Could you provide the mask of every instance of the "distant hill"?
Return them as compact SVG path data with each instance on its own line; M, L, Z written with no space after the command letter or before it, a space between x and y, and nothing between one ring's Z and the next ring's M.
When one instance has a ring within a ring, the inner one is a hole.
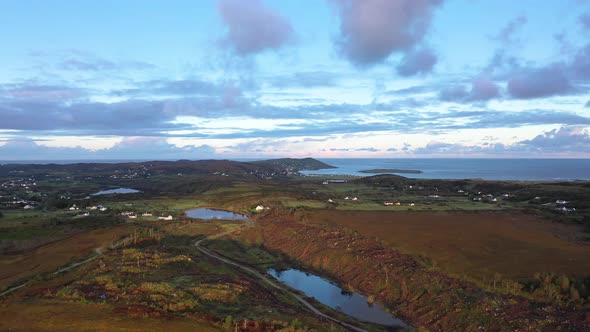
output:
M286 158L253 162L242 162L226 160L202 160L192 161L188 160L109 163L43 164L0 164L0 178L7 177L27 177L32 176L36 179L51 179L60 182L62 177L77 181L84 182L91 179L95 182L100 180L104 184L117 185L125 181L141 179L152 179L148 181L142 181L145 186L135 183L134 186L144 191L149 190L146 186L156 183L162 186L161 182L154 181L154 177L174 177L181 182L189 181L183 176L201 177L203 181L221 182L236 179L245 179L249 178L268 179L279 177L297 176L300 170L314 170L335 167L311 158L299 159ZM173 181L169 178L166 178L166 181Z
M274 159L258 161L250 162L258 165L272 166L270 167L288 168L295 172L305 170L318 170L322 169L337 168L327 164L313 158L305 158L301 159L289 158L282 158L278 159Z

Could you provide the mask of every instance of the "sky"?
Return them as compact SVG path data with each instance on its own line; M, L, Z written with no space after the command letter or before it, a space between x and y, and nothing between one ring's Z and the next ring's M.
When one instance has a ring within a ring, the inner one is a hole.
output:
M145 159L215 159L285 157L351 158L590 158L590 0L182 0L160 1L130 0L1 0L0 11L0 160Z

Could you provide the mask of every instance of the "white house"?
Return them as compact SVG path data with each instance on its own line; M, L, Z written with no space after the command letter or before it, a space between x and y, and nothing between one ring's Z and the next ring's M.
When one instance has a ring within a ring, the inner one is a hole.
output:
M173 217L170 215L166 216L168 217L158 217L159 221L160 220L170 221L173 220Z
M257 211L261 211L265 209L266 208L262 205L257 205L259 206L256 206L255 210Z

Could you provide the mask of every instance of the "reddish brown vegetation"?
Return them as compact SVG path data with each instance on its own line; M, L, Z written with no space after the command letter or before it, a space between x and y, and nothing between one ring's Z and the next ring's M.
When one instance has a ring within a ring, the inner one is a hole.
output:
M158 317L171 318L171 315L165 311L145 306L137 305L131 305L127 306L117 307L113 309L113 312L117 314L125 314L130 317L142 318L147 317Z
M338 211L316 210L299 213L298 217L315 224L331 224L352 229L369 238L377 238L392 247L410 255L428 257L446 272L458 275L466 275L479 281L490 280L497 272L505 278L516 280L531 278L536 273L552 272L585 278L590 272L590 246L574 241L580 233L579 227L543 220L539 215L527 215L520 211L435 212Z
M484 291L472 284L424 267L411 256L402 254L375 241L335 227L328 228L296 222L288 215L268 215L259 220L259 227L243 232L241 236L253 241L262 238L266 247L283 252L305 263L322 270L338 279L344 284L367 295L373 295L379 300L395 310L396 315L415 325L438 331L464 330L469 331L481 330L494 331L526 331L571 329L582 330L590 327L590 310L571 307L559 307L552 305L532 302L526 298L495 294Z
M41 273L53 272L77 258L83 257L92 253L96 248L103 247L103 249L131 231L132 227L126 225L111 228L91 231L74 235L62 240L49 243L27 251L11 255L0 255L0 289L8 286L20 280L24 280L36 274Z

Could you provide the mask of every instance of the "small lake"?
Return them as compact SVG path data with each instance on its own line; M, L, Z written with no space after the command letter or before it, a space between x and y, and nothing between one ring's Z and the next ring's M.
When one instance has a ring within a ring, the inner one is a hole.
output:
M313 297L318 301L327 306L362 321L388 326L401 327L407 327L408 325L396 318L381 305L377 303L369 304L366 297L357 293L348 293L336 285L318 276L294 269L279 271L271 269L268 272L275 278L281 281L290 287L303 292L308 296Z
M125 194L140 193L141 191L129 188L116 188L118 189L105 190L97 192L91 195L97 196L95 195L121 194Z
M229 211L213 209L205 208L198 208L185 211L186 215L190 218L209 220L217 219L222 220L243 220L248 219L247 215L236 213Z

